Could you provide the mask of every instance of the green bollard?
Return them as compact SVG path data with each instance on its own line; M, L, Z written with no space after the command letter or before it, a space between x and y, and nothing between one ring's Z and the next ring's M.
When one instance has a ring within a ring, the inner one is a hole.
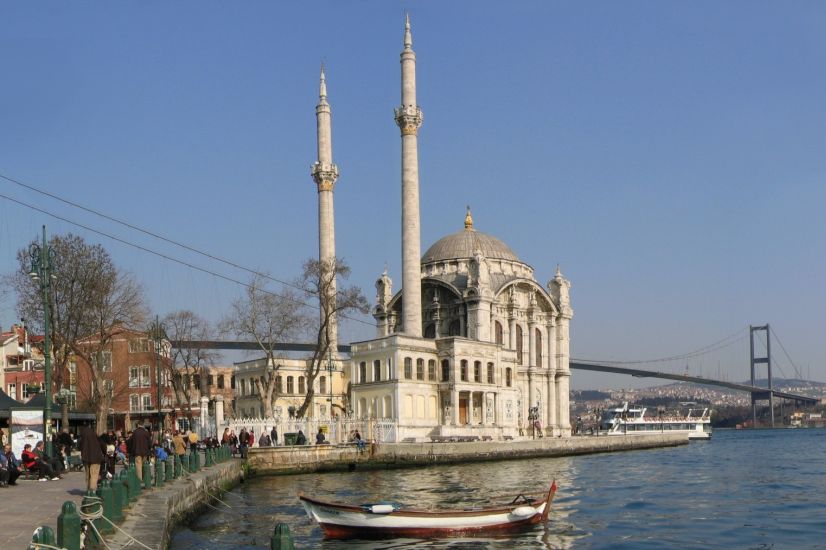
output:
M191 472L196 473L200 468L200 458L197 449L190 457Z
M174 476L176 479L181 477L182 473L182 464L181 462L182 456L175 455L174 458Z
M164 483L164 476L165 478L164 469L164 463L165 462L156 457L155 464L155 479L154 481L155 487L162 487Z
M61 513L58 517L57 524L57 544L62 548L68 550L80 550L81 546L81 521L80 516L74 503L70 501L67 501L63 504Z
M81 510L85 514L95 514L102 510L102 504L94 491L88 490L82 500L81 505ZM93 529L89 529L86 535L87 546L96 547L101 541ZM97 530L100 531L104 522L102 519L94 519L92 523Z
M213 458L212 451L209 447L205 450L205 454L204 467L209 467L213 465Z
M144 459L142 469L142 474L143 488L147 490L152 488L152 475L151 466L150 462L146 459Z
M40 544L54 546L56 543L54 532L50 526L39 526L34 532L32 536L32 544L29 545L29 550L40 550L42 547L35 545Z
M110 523L113 519L112 502L113 498L112 491L108 481L104 480L98 486L97 496L102 499L103 513L103 517L110 521L102 520L99 529L101 533L106 534L114 532L114 528Z
M113 515L111 519L116 522L119 523L124 520L123 509L123 486L118 479L114 478L108 482L112 490L112 505Z
M137 476L135 464L131 464L127 471L127 475L130 487L129 496L131 503L137 500L140 494L141 488L140 483Z
M273 535L271 538L270 546L271 550L295 550L295 546L293 538L290 532L289 526L285 523L278 523L275 527Z
M130 489L129 476L127 470L122 470L116 478L118 482L122 487L121 500L121 506L123 510L129 507L131 501L130 498Z
M190 458L188 454L184 454L179 458L181 458L182 470L182 475L184 472L188 473L191 471L190 466Z
M174 467L174 456L169 456L165 462L165 481L170 483L173 479Z

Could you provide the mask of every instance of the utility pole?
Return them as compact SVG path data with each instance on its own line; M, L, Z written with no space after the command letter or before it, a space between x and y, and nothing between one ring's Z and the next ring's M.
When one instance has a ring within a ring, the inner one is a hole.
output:
M160 441L163 428L162 397L162 387L161 364L160 360L162 347L162 341L164 334L164 328L156 314L156 318L151 328L151 332L153 336L155 346L156 358L157 397L158 429L158 440Z

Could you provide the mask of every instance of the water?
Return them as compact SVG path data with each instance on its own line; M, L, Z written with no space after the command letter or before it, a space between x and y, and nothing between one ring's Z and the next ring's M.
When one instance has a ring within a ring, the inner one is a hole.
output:
M826 548L826 523L822 516L826 499L826 429L794 430L716 431L711 442L698 441L676 448L560 458L536 459L387 471L257 478L239 487L223 499L232 509L210 510L174 534L171 549L239 550L269 548L269 538L277 522L288 522L298 548L344 549L437 548L464 549L558 548L660 549L665 548L741 548L745 549ZM447 507L480 505L497 496L512 497L529 489L545 489L554 477L559 487L547 525L506 536L432 540L324 541L319 527L310 523L295 495L299 491L324 499L362 503L386 499L417 507Z

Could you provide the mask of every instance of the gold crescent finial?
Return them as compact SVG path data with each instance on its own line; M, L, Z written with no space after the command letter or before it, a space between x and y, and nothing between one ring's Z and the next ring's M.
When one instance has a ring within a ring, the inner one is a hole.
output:
M466 230L473 230L473 221L470 208L471 207L467 206L466 216L465 218L464 225Z

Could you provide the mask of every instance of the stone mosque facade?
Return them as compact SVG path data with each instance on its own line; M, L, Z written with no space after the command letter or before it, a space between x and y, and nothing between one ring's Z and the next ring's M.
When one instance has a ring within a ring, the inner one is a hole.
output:
M461 231L442 237L421 255L417 139L424 116L416 100L415 60L409 18L406 23L401 61L402 104L394 111L402 142L402 290L395 292L386 271L376 281L376 302L372 313L378 326L375 339L352 343L349 363L350 407L358 417L394 419L398 424L397 441L425 441L430 437L478 436L483 439L525 435L568 436L571 432L569 413L569 324L573 314L569 295L570 283L558 270L544 287L537 280L532 267L520 259L502 240L477 230L468 208Z

